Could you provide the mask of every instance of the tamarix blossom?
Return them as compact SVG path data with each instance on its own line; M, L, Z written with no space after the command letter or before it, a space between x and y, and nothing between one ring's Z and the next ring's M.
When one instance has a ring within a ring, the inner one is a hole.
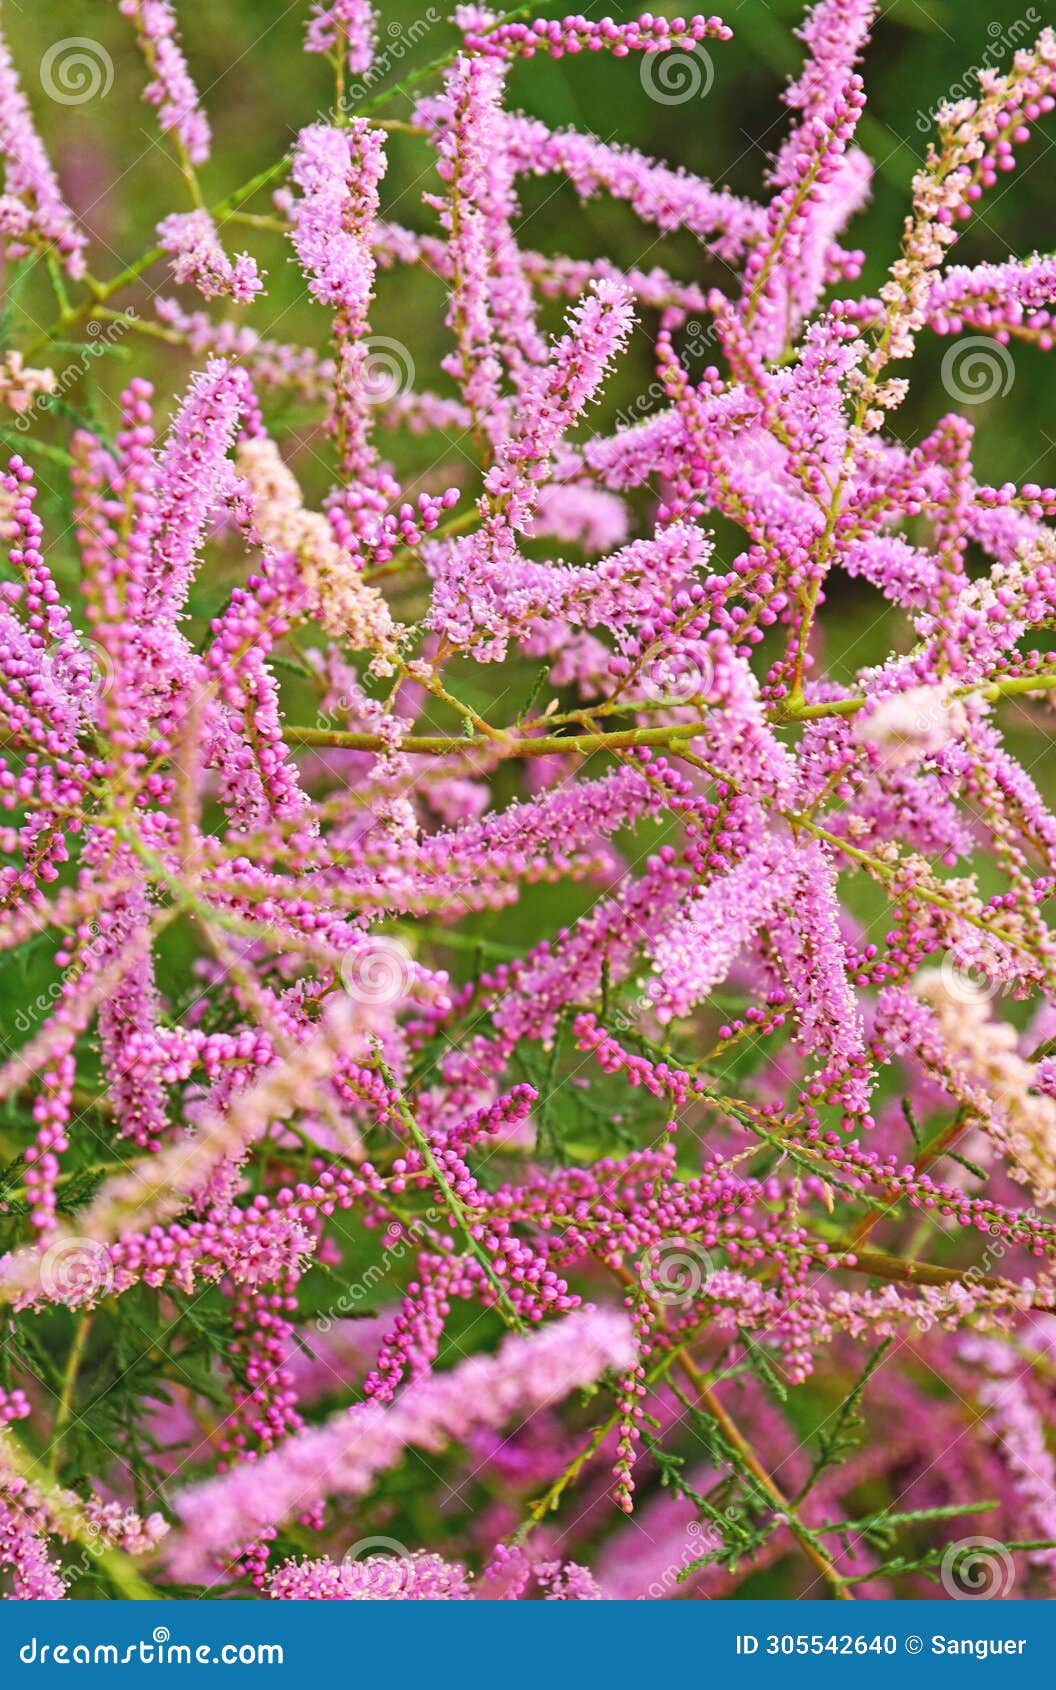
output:
M641 94L675 55L684 75L720 78L738 17L543 18L458 7L444 43L386 84L399 33L362 0L304 7L290 39L327 95L271 135L247 184L226 180L169 0L118 0L145 61L158 149L179 189L145 252L106 276L108 240L70 160L67 204L14 51L0 41L0 227L6 255L0 484L0 941L15 980L0 1069L0 1590L18 1599L231 1594L273 1600L600 1600L757 1594L764 1575L787 1597L955 1596L950 1546L988 1542L1022 1595L1052 1596L1056 1552L1056 940L1056 817L1045 753L1056 672L1056 486L986 478L987 418L968 375L906 420L931 356L1041 359L1056 343L1056 260L958 244L1054 109L1056 37L1047 27L940 110L910 191L900 248L862 254L853 221L869 198L871 0L817 0L753 196L677 163L519 110L549 73L574 85L592 54ZM568 200L618 208L582 229L643 228L633 263L547 251L533 178ZM105 333L114 391L79 397ZM615 413L642 369L650 390Z

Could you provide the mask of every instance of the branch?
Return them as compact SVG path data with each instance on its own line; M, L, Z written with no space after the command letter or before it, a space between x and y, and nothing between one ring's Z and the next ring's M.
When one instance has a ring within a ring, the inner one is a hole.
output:
M485 750L503 759L568 754L587 756L599 751L627 750L642 746L669 746L691 738L701 731L702 721L658 727L639 727L574 735L546 735L531 737L499 732L493 740L482 736L407 736L396 748L406 753L438 756L463 754ZM285 727L288 744L373 752L392 751L392 742L375 733L341 731L294 725Z

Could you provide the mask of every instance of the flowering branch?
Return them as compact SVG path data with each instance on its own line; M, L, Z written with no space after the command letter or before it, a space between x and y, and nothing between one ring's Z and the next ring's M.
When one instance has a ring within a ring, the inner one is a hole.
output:
M334 84L330 111L295 115L290 149L212 206L201 189L212 134L169 0L121 0L184 194L138 259L99 281L6 47L0 42L0 228L11 260L0 403L10 413L0 491L0 945L23 970L9 1019L0 1197L0 1575L16 1597L248 1594L305 1599L593 1599L657 1593L643 1543L658 1545L660 1594L723 1595L780 1563L783 1591L915 1596L937 1566L951 1596L962 1520L985 1510L999 1569L1045 1595L1056 1559L1056 1464L1045 1439L1056 1367L1056 948L1046 915L1056 887L1056 823L1043 756L1056 610L1056 489L979 478L975 419L952 408L911 445L889 425L921 367L897 371L931 333L1040 358L1053 348L1056 266L1046 255L952 264L956 235L1055 106L1056 37L1047 29L940 116L878 296L857 290L865 256L844 242L870 187L861 137L873 0L820 0L807 12L785 129L753 200L633 149L510 109L551 61L608 54L647 91L725 73L720 17L603 19L457 10L458 45L381 90L387 36L368 0L314 0L302 44ZM523 245L528 175L697 241L723 285L604 255L586 261ZM137 372L99 407L89 347L149 352L164 394ZM281 342L259 313L293 271L306 344ZM894 636L849 627L835 580L880 596ZM182 294L142 313L125 296L164 257ZM59 312L42 335L19 291L37 263ZM421 228L391 219L407 192L404 151L424 192ZM58 375L37 360L85 329L82 362ZM407 340L388 336L394 271L405 272ZM638 356L652 361L651 388L614 416ZM10 1426L32 1416L35 1460ZM397 1555L357 1554L384 1530ZM433 289L436 338L419 347ZM399 93L406 116L374 118Z

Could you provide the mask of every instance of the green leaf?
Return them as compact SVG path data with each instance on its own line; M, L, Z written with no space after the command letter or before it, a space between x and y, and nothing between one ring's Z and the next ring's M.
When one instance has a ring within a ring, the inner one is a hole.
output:
M841 1463L860 1442L866 1426L861 1412L863 1395L869 1380L880 1365L893 1341L890 1337L881 1343L873 1352L851 1390L843 1399L831 1419L831 1427L820 1432L816 1454L810 1475L796 1499L797 1506L814 1486L824 1471Z

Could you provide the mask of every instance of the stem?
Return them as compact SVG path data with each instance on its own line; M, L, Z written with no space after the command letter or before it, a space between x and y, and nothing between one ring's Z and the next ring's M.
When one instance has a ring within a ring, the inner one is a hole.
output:
M410 1108L396 1090L394 1078L383 1061L379 1060L379 1069L388 1087L396 1094L394 1105L396 1112L419 1151L437 1187L448 1207L452 1220L463 1235L468 1249L478 1262L495 1294L497 1303L514 1329L522 1333L526 1330L523 1322L496 1273L490 1260L474 1235L474 1227L437 1159L427 1136L422 1130Z
M934 1264L912 1261L880 1252L861 1250L856 1252L854 1261L841 1260L838 1265L892 1282L939 1287L964 1283L966 1275L963 1269L948 1268ZM1014 1282L992 1276L974 1274L970 1276L973 1285L993 1290L1019 1290Z
M914 883L912 887L913 895L954 916L1034 960L1034 953L1021 941L992 927L979 916L959 908L950 900L920 883ZM818 838L860 863L881 880L890 880L895 872L895 867L873 857L814 823L808 818L798 813L785 812L788 819L796 826L801 826Z
M966 1128L963 1112L958 1110L946 1127L942 1128L922 1149L920 1155L914 1159L913 1166L916 1173L922 1173L933 1165ZM864 1217L846 1240L846 1248L854 1252L888 1211L879 1208L874 1215Z
M976 683L950 690L950 698L962 698L978 694L989 701L1035 692L1056 689L1056 672L1044 672ZM862 710L869 701L864 695L851 695L841 699L807 704L791 698L782 706L770 712L770 720L777 725L852 715Z
M701 1405L715 1420L727 1441L735 1447L744 1463L770 1498L778 1512L783 1515L805 1554L832 1588L835 1598L843 1600L854 1600L842 1577L823 1549L815 1542L812 1534L800 1521L788 1499L761 1463L753 1448L705 1380L704 1374L684 1351L679 1357L679 1367L693 1388Z
M550 735L534 737L518 737L492 729L495 737L488 739L482 734L468 738L464 736L408 736L401 741L399 749L408 753L440 756L487 750L503 759L570 754L588 756L597 751L626 750L641 746L673 745L700 733L702 723L698 722L661 727L640 727L575 735ZM286 737L289 744L374 752L389 749L389 742L379 734L314 728L309 726L291 725L286 727Z
M85 1312L78 1321L70 1350L64 1375L61 1394L52 1431L51 1456L51 1466L53 1474L57 1474L61 1441L70 1417L76 1382L93 1318L91 1312Z
M504 740L503 756L536 756L567 752L587 755L596 750L627 749L642 745L665 745L691 738L705 725L699 722L659 727L626 729L573 736L548 736ZM814 704L788 702L767 712L770 721L775 726L856 714L870 701L862 694ZM330 746L334 748L373 751L385 749L383 739L377 734L344 732L290 724L285 731L290 744ZM991 701L1006 697L1056 689L1056 671L1030 676L1010 677L956 689L949 696L957 698L978 694ZM402 741L401 750L436 755L462 751L475 743L463 737L411 736ZM503 739L500 730L490 729L498 744ZM852 850L828 834L829 843L838 843L841 849Z

